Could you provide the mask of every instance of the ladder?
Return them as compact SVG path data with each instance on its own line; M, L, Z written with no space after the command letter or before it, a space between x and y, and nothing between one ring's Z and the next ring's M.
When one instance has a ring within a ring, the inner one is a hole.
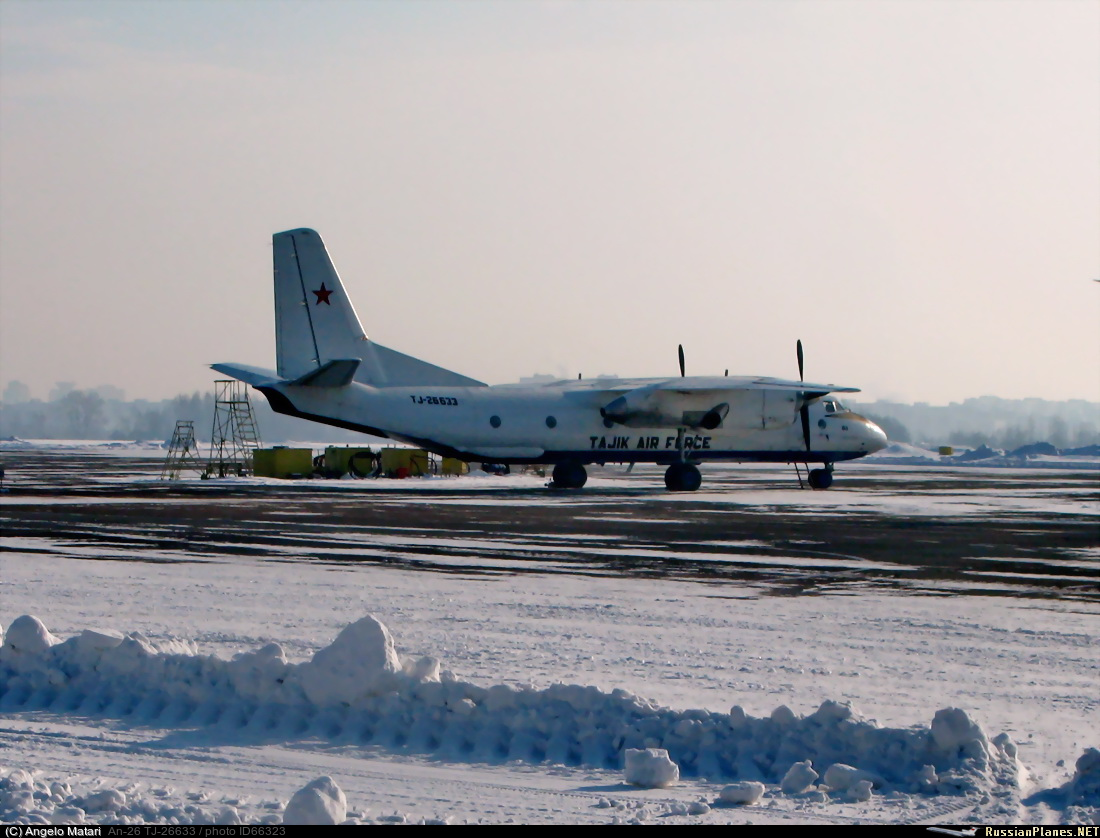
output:
M261 446L258 429L246 387L243 382L232 380L216 380L215 385L215 408L210 451L205 477L243 476L253 470L253 452Z
M168 453L159 478L163 480L178 480L182 470L193 470L197 472L202 472L203 468L199 460L198 446L194 435L193 420L177 420L175 426Z

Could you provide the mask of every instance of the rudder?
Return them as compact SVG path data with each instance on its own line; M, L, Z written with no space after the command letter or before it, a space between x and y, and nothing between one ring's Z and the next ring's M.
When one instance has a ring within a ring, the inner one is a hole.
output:
M276 323L277 371L281 377L293 380L314 372L332 360L362 359L367 351L367 337L320 237L315 231L303 228L274 234L273 253Z

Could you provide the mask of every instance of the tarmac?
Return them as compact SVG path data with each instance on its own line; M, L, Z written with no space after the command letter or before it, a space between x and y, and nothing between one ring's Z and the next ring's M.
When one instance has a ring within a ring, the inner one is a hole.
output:
M825 492L800 490L792 467L706 466L700 493L667 493L657 467L595 469L585 490L553 491L532 477L274 481L249 478L158 480L162 461L149 457L42 449L5 452L0 531L7 546L51 555L136 561L208 561L231 557L335 563L380 562L426 572L607 575L694 580L715 585L715 596L734 595L736 582L749 582L773 596L891 588L948 596L954 593L1100 601L1100 475L1095 470L966 468L936 470L865 463L839 470L835 487Z

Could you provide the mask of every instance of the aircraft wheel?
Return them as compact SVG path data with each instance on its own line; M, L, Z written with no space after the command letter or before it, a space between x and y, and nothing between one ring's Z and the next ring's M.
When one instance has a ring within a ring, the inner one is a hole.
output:
M581 489L587 481L587 473L583 465L573 462L557 463L553 469L552 478L554 488L573 489Z
M809 472L808 480L809 484L812 489L819 490L828 489L831 485L833 481L833 476L830 470L824 469L814 469Z
M665 479L666 486L669 491L695 491L701 486L701 473L695 465L687 463L674 463L666 470Z

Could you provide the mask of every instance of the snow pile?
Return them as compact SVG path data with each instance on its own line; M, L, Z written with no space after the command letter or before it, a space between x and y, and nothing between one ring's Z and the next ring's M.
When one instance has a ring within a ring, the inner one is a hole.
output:
M152 823L186 824L201 823L239 824L243 822L234 801L211 805L203 793L195 793L181 797L174 796L167 788L141 789L134 783L121 788L103 787L98 779L85 782L72 778L62 781L42 778L35 772L15 768L0 778L0 822L25 824ZM279 824L281 817L275 810L283 808L278 802L262 803L257 811L246 813L247 822Z
M170 714L183 721L201 710L254 709L255 702L296 705L306 708L351 704L362 699L403 689L411 684L438 679L438 662L429 659L401 664L387 628L370 616L345 628L331 645L319 651L311 661L298 665L289 664L278 643L239 655L230 661L198 654L193 644L176 640L154 643L137 632L126 635L86 630L61 644L36 617L23 615L13 622L0 649L0 705L11 708L30 702L38 706L55 705L113 716L123 715L149 721L163 717L171 705Z
M647 788L665 788L675 783L679 778L679 769L669 758L667 751L656 748L647 749L626 749L625 754L625 778L627 783Z
M870 787L883 785L881 778L855 767L841 763L835 763L827 768L823 777L824 785L834 791L848 792L854 785L866 783Z
M283 817L283 823L297 825L333 825L342 823L347 817L347 802L344 793L330 777L324 776L313 781L295 793L287 805Z
M349 813L344 793L329 776L317 778L295 793L288 802L229 797L214 800L204 791L180 792L167 787L151 787L136 783L128 783L120 787L104 786L102 778L69 778L63 781L44 778L39 773L20 769L0 770L0 822L26 824L207 824L228 825L251 824L319 824L370 823L365 812ZM374 822L388 822L384 818Z
M758 802L765 792L765 784L755 781L744 781L732 784L723 788L719 795L720 801L737 805L752 805Z
M992 449L988 445L982 444L977 448L957 455L950 459L955 462L966 462L982 460L986 460L1004 455L1003 451Z
M1075 774L1070 783L1068 789L1071 803L1096 807L1100 806L1100 749L1094 748L1088 748L1077 761L1075 768Z
M309 701L318 705L345 703L350 705L363 696L380 694L400 686L399 678L402 668L392 637L386 627L372 617L367 617L343 629L331 645L318 651L311 661L299 667L302 688ZM272 644L272 653L282 650Z
M810 762L807 760L793 764L783 778L780 785L782 792L789 794L799 794L808 790L820 776L814 771Z
M1048 456L1052 457L1059 456L1061 452L1052 444L1048 442L1036 442L1031 444L1021 446L1005 454L1006 458L1029 459L1039 457Z
M38 619L30 616L23 616L15 619L5 635L0 628L0 639L3 643L1 654L9 656L13 659L17 659L21 656L26 655L33 656L41 653L60 642L46 628Z
M12 623L0 649L0 710L46 710L123 718L138 724L215 728L228 737L235 731L262 732L266 738L317 736L337 743L378 746L463 761L552 763L620 770L629 750L663 749L682 776L745 781L807 789L820 773L824 793L847 793L862 780L877 790L955 795L1017 785L1016 749L1005 735L992 740L961 709L941 709L929 726L893 730L861 718L848 705L829 701L804 718L781 706L767 718L753 718L736 706L728 713L666 708L622 690L607 693L590 686L558 684L542 689L474 685L440 670L437 660L401 661L386 627L370 616L345 628L333 643L302 664L289 663L277 644L227 660L199 654L191 644L173 640L156 644L137 633L123 635L87 631L59 643L35 617L24 616Z
M1100 749L1093 747L1086 750L1076 761L1074 777L1062 788L1067 805L1065 823L1087 823L1100 824Z

